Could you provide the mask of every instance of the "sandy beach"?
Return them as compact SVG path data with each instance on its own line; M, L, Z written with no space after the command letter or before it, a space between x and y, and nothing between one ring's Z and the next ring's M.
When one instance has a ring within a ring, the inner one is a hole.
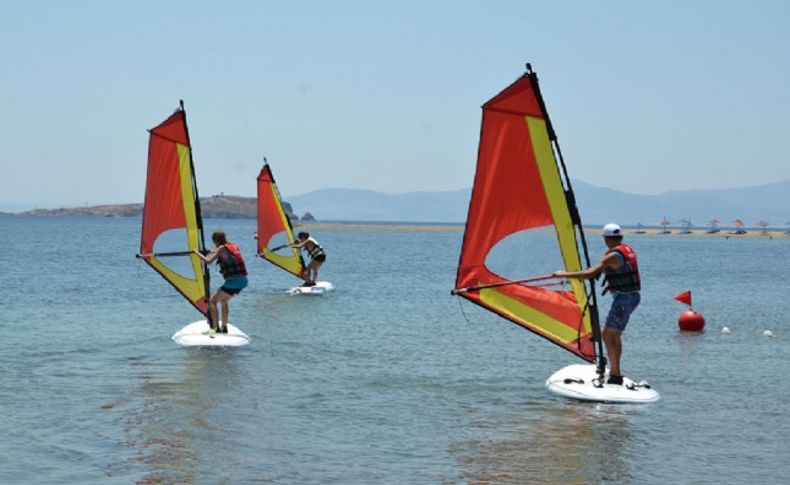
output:
M746 234L734 234L732 230L722 230L716 233L708 233L706 229L699 229L681 234L681 229L670 230L670 233L662 233L660 229L642 229L639 234L635 228L625 228L625 233L626 237L633 236L686 237L700 237L715 238L738 239L775 239L790 238L790 234L786 231L780 230L768 230L764 232L760 229L752 230L747 230ZM600 232L596 229L585 229L585 233L597 234Z

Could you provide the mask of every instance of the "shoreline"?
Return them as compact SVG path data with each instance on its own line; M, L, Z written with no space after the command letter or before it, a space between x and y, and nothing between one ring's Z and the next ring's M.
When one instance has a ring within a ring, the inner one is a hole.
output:
M465 223L459 222L412 222L402 221L398 222L382 221L369 222L363 221L333 221L329 222L292 220L292 225L296 233L300 227L309 230L334 231L403 232L428 233L464 233ZM623 226L625 237L679 237L741 239L790 239L790 233L786 229L774 228L769 229L764 232L762 228L747 228L745 234L734 234L734 228L724 228L715 233L709 233L707 228L694 229L687 233L681 234L682 228L669 229L669 233L663 233L661 228L638 229L634 227ZM31 217L35 218L50 217L58 218L73 217L78 219L87 218L139 218L139 215L124 215L100 216L83 214L77 215L73 214L52 216L52 215L0 213L0 217ZM583 231L587 237L600 236L600 227L596 225L587 225ZM244 217L221 218L218 219L243 220L254 220L254 218ZM216 217L207 217L204 219L216 219Z
M340 231L400 232L432 232L463 233L465 228L464 223L430 223L396 222L325 222L313 221L309 222L293 221L294 232L301 228L309 230ZM644 236L657 237L696 237L734 239L790 239L790 235L787 231L778 229L762 232L762 229L756 230L747 230L747 234L734 234L729 230L722 230L717 233L706 233L707 229L692 230L690 233L680 234L681 229L673 230L669 233L662 233L660 229L643 229L641 233L637 233L637 228L625 228L624 229L624 237L640 237ZM601 231L598 227L588 228L584 230L586 237L599 236Z
M708 233L706 229L692 230L689 232L681 234L682 229L672 230L668 233L662 233L660 229L642 229L640 234L635 228L624 228L624 236L629 237L651 236L672 238L670 237L696 237L713 238L736 239L785 239L790 238L790 234L786 231L781 229L762 231L762 229L754 230L749 230L744 234L735 234L733 230L721 230L716 233ZM585 229L586 234L600 235L600 230Z

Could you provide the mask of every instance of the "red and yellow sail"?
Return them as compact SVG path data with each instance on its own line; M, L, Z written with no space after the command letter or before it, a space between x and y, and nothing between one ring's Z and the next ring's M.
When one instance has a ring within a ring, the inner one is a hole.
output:
M207 299L209 292L208 274L200 258L191 251L203 251L204 247L201 217L185 115L183 107L150 131L146 190L143 212L140 257L155 270L204 315L208 314ZM181 229L177 250L157 253L157 240L163 233ZM187 257L189 264L178 264L178 270L174 269L174 261Z
M269 165L265 163L257 179L257 214L258 218L257 237L257 251L259 256L290 273L302 279L306 278L304 263L298 249L291 248L282 245L295 243L291 222L283 207L282 201ZM271 244L275 236L283 233L286 239L279 241L283 244L273 247Z
M538 87L536 74L529 72L484 104L477 165L455 288L473 288L510 282L486 267L486 257L497 243L515 233L549 227L553 228L566 271L581 270L581 260L577 239L578 225L574 220L563 183L553 144L555 140ZM460 292L461 296L549 340L588 361L595 361L596 349L593 340L593 311L584 282L571 279L569 288L521 284L509 284ZM525 246L524 251L535 250Z

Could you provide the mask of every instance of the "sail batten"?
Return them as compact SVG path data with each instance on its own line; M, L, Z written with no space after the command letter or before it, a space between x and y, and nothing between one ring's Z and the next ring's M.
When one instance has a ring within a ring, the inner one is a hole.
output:
M140 251L139 256L203 314L208 316L207 298L209 293L209 279L207 270L201 259L192 252L205 250L199 204L185 114L183 106L159 125L149 130L149 149L146 188L143 215ZM179 235L168 251L156 251L157 243L163 240L162 236L173 232ZM189 262L174 267L175 260L183 262L182 258L160 259L164 257L177 255L186 258Z
M531 234L551 227L562 266L568 271L578 271L583 267L577 236L582 237L570 187L564 167L557 159L559 149L539 91L535 74L530 71L484 104L476 171L456 281L456 289L473 289L455 293L543 337L588 361L595 361L597 330L597 314L588 292L593 288L577 280L570 280L566 286L558 289L553 285L528 286L530 279L513 281L499 274L486 263L493 248L506 239L522 233ZM527 268L528 274L540 274L540 268ZM538 251L531 247L522 247L523 251Z
M301 279L306 279L304 262L298 249L286 247L295 243L291 222L285 210L269 164L265 162L257 179L257 215L258 219L257 236L257 252L260 257ZM278 236L280 244L272 244Z

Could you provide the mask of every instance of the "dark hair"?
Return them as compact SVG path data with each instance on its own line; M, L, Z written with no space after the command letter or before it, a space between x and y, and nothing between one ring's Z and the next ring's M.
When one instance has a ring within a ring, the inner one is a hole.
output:
M215 244L220 245L225 244L227 241L226 235L224 231L222 230L216 230L212 235L212 240Z
M621 234L617 234L619 235L608 236L604 236L604 239L609 239L613 240L622 241L623 239L623 235Z
M309 238L309 233L303 231L298 233L297 237L301 239L302 238Z

